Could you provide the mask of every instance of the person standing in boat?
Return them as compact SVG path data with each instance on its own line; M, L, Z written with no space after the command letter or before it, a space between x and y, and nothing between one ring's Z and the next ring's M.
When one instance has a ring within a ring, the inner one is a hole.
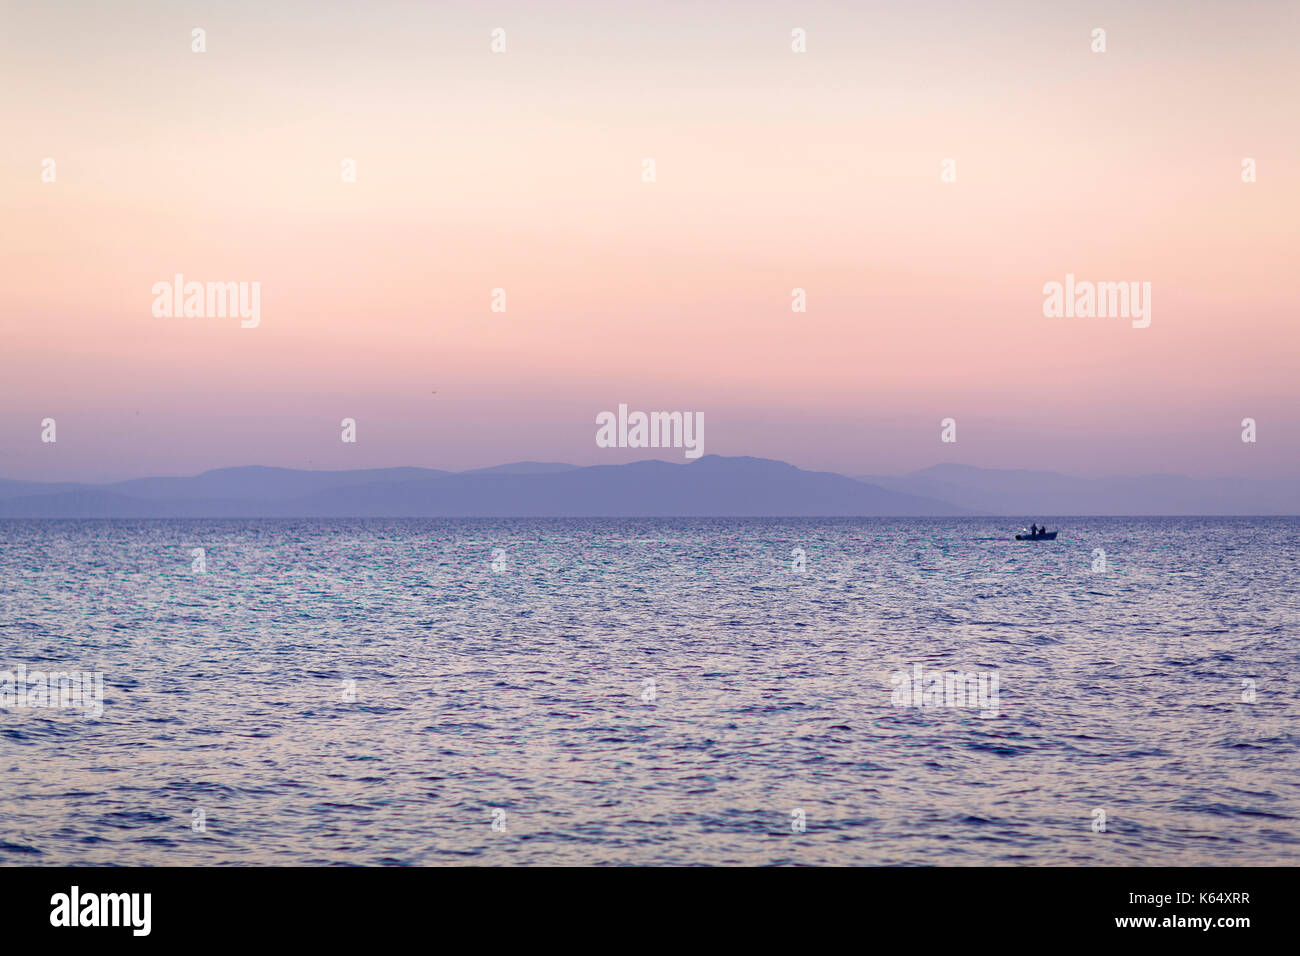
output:
M1037 525L1031 524L1030 532L1031 536L1038 534L1038 530Z

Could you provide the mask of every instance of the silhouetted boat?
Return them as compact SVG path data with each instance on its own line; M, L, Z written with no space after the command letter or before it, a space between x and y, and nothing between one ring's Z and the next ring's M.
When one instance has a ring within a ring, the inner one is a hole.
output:
M1016 535L1014 540L1021 541L1032 541L1055 540L1059 531L1045 531L1034 534L1025 533Z

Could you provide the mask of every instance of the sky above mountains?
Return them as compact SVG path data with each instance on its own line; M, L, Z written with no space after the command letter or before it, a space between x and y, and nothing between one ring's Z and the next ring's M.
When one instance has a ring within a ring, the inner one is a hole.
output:
M1300 476L1298 395L1300 147L1297 4L1117 3L667 3L654 8L606 3L236 3L6 4L0 16L6 147L0 154L4 299L0 315L0 475L84 482L187 473L251 460L312 470L410 465L457 470L523 458L604 465L648 457L646 450L596 446L596 415L619 406L704 413L707 454L766 456L844 474L897 474L943 461L1079 473ZM1045 318L1042 287L1067 276L1151 283L1151 326L1110 318ZM262 320L154 317L152 286L179 273L198 281L260 282ZM344 417L357 420L357 443L339 441ZM940 443L943 419L956 420L956 444ZM1243 156L1257 161L1257 182L1241 181ZM1259 423L1256 443L1240 441L1245 417ZM791 51L792 29L806 29L807 53ZM45 418L57 420L57 443L40 441ZM1107 51L1091 52L1094 28L1106 29ZM806 290L807 312L792 312L792 290ZM206 30L206 52L191 51L193 28ZM356 182L341 181L343 159L355 159ZM495 28L505 30L506 52L490 52ZM505 289L506 311L491 312L494 289ZM45 158L57 162L55 181L41 179Z

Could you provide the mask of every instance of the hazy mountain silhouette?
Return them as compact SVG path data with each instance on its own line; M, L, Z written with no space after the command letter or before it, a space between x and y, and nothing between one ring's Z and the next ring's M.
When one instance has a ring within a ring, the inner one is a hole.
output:
M188 478L146 478L105 485L38 485L28 482L0 483L0 517L512 517L791 516L922 516L962 514L964 509L921 496L881 489L843 475L805 471L777 460L709 455L685 464L651 460L619 465L581 467L550 463L524 462L458 473L412 468L330 472L258 467L223 468Z
M72 482L41 482L4 479L0 479L0 500L30 495L49 495L60 492L81 490L94 488L95 486Z
M531 474L550 473L575 470L580 467L566 463L525 461L469 470L460 474Z
M1300 514L1300 481L1192 478L1172 475L1086 479L1044 471L1004 470L945 464L898 476L845 477L765 459L708 455L688 464L651 460L627 464L583 467L553 462L518 462L457 473L414 467L332 471L316 471L254 466L216 469L196 476L147 478L104 484L0 480L0 517L67 518L248 517L459 517L870 516L1008 515L1021 519L1044 519L1064 515L1245 515Z
M299 496L333 488L388 482L400 482L445 475L450 472L414 467L356 470L318 471L256 466L245 466L212 470L193 477L170 477L137 479L99 486L99 490L134 498L161 500L220 498L275 500Z
M1011 515L1030 519L1063 515L1300 515L1300 482L1293 480L1271 480L1238 478L1196 479L1174 475L1118 476L1094 479L1074 477L1048 471L988 469L956 464L942 464L900 476L859 476L863 482L890 490L946 501L978 514Z

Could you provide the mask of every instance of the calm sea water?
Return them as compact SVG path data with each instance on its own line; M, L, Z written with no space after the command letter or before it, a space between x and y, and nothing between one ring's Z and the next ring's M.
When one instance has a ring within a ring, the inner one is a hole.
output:
M73 669L104 672L104 716L36 708L0 710L0 864L1227 864L1300 863L1298 521L1283 519L1063 519L1056 544L1013 542L1018 522L986 520L0 521L0 670ZM922 669L998 675L998 716L967 707L896 707L891 674ZM194 573L194 548L204 548L205 572Z

